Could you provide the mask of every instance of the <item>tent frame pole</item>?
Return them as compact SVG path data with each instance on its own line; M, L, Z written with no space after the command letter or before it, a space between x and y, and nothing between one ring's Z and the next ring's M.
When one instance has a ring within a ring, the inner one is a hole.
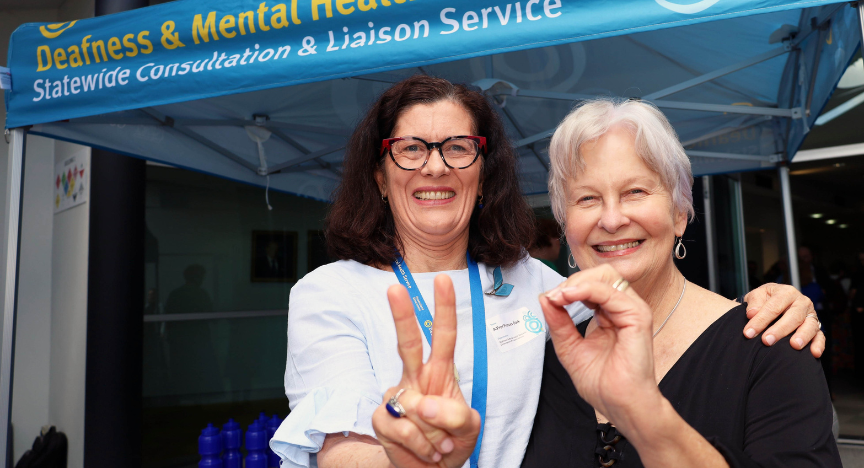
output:
M718 158L735 160L758 161L756 162L776 163L782 161L782 156L778 154L762 156L749 155L743 154L719 152L715 152L694 150L685 150L686 154L691 157Z
M859 24L860 30L862 37L861 50L864 50L864 1L859 1L857 4L857 8L859 16Z
M705 221L706 247L709 287L708 289L716 293L719 291L717 272L717 267L715 242L715 222L712 203L712 180L711 176L702 176L703 200L703 206Z
M18 286L18 275L20 255L21 214L23 202L23 186L27 128L17 128L10 131L11 138L9 148L6 183L5 229L3 248L5 252L5 262L3 275L5 279L3 293L2 315L3 319L2 340L0 347L0 466L6 467L12 448L9 443L10 438L12 399L12 390Z
M788 53L791 49L791 44L782 46L720 69L702 75L667 88L646 95L641 99L651 101L656 100L716 79L732 73L758 64L784 54Z
M781 165L778 169L780 180L782 200L783 204L787 251L789 276L787 280L791 279L791 283L796 289L801 290L801 284L798 266L797 251L797 243L795 234L789 171L788 165Z

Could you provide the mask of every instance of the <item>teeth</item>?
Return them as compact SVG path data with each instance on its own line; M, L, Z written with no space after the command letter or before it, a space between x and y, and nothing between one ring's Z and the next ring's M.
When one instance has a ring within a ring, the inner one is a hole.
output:
M636 241L617 245L600 245L596 246L597 250L601 252L610 252L635 247L639 245L641 241Z
M451 198L455 196L455 192L451 191L419 191L414 193L414 197L421 200L434 200L447 199Z

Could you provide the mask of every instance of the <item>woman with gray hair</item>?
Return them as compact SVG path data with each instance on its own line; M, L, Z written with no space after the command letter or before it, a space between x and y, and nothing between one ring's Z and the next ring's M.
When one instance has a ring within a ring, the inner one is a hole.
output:
M831 432L832 412L820 364L802 348L801 334L778 340L770 327L761 338L771 348L747 339L758 334L746 325L745 307L687 282L673 264L672 255L682 258L687 253L679 241L693 212L689 162L670 124L655 107L636 101L597 100L583 104L566 118L552 138L550 193L556 218L562 224L575 262L583 270L539 298L551 339L546 345L539 405L522 467L611 466L840 466L839 454ZM419 331L410 320L412 304L405 291L394 285L388 292L404 368L422 368L423 385L406 391L394 386L388 393L408 418L394 419L379 407L372 422L391 464L402 467L461 467L478 437L479 419L461 396L424 388L447 388L456 385L450 366L456 330L437 330L428 363L402 343L419 343ZM454 293L445 278L436 278L436 320L454 321ZM451 450L449 458L432 463L423 461L412 447L422 446L416 439L439 448L446 439L465 450ZM564 306L578 301L595 310L594 317L575 326ZM509 400L510 408L520 408L534 401ZM811 332L819 326L814 316L805 318ZM512 372L512 385L520 385L521 374ZM519 463L507 457L500 463ZM601 276L618 281L600 282Z
M553 341L547 344L539 406L523 467L568 466L711 466L842 466L832 432L832 410L826 383L818 360L789 346L764 347L744 338L740 331L747 319L742 306L687 281L672 261L687 254L680 240L693 213L691 165L669 122L657 108L639 101L598 100L585 103L570 113L555 132L550 145L550 195L554 214L563 227L576 264L582 269L611 265L622 277L613 287L572 278L540 300ZM574 327L562 306L577 301L596 304L595 317ZM815 313L807 319L818 327ZM762 337L772 345L774 337Z

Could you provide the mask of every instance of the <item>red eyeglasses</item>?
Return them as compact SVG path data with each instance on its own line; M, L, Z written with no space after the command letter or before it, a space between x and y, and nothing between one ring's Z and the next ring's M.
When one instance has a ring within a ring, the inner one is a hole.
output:
M486 154L486 138L479 136L456 136L450 137L440 142L428 142L417 137L408 136L383 139L381 151L382 155L387 152L396 165L404 170L418 170L425 166L432 151L438 149L440 156L447 167L454 169L464 169L472 165L478 158L481 153Z

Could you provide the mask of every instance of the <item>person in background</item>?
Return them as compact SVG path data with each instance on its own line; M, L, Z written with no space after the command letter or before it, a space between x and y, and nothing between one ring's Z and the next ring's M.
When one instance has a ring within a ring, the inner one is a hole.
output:
M555 262L559 258L561 249L561 235L558 224L553 219L547 219L539 218L535 220L535 236L528 250L529 255L534 258L539 260L546 265L557 272L558 270Z
M859 385L864 387L864 251L858 254L856 269L852 276L849 294L853 343L855 351L854 360L854 365L855 371Z
M761 286L764 282L759 274L759 267L757 262L753 260L749 260L747 263L748 272L749 288L753 289Z
M215 388L221 388L221 374L213 358L216 353L208 321L196 320L181 320L167 323L166 330L172 388L177 394L192 394L210 391ZM212 312L214 308L210 295L202 286L206 275L206 269L201 264L191 264L183 270L184 284L169 293L165 307L165 314L192 314Z
M818 267L812 251L809 246L803 245L798 248L799 277L801 284L801 292L810 299L814 306L822 330L826 337L826 349L821 358L821 363L830 392L832 377L832 342L833 312L829 307L825 286L829 280L828 276ZM824 274L817 276L817 272Z

